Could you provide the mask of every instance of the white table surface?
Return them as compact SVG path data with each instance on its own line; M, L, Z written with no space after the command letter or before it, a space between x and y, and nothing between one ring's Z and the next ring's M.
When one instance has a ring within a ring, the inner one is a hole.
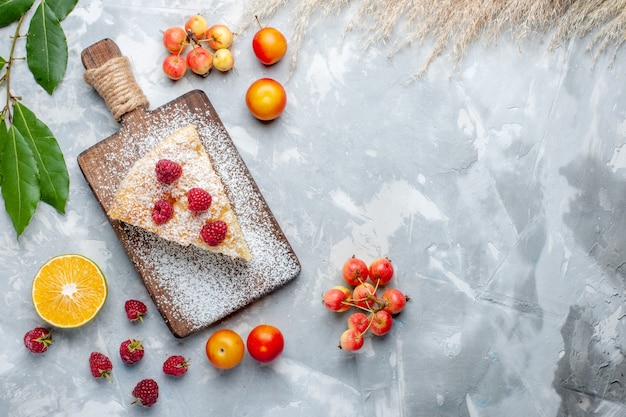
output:
M411 79L429 52L428 45L406 47L388 59L388 47L377 43L365 51L359 33L343 33L350 9L311 24L292 73L288 58L269 69L257 62L251 51L252 28L238 35L233 48L237 65L232 72L170 82L161 71L161 30L184 22L187 16L202 10L211 22L238 26L245 1L161 2L134 0L121 7L116 1L81 1L63 24L71 54L65 79L51 97L35 85L25 67L15 71L15 92L54 131L64 153L71 178L70 196L65 216L42 203L27 230L18 240L5 211L0 209L0 329L0 415L13 416L302 416L350 417L355 416L625 416L624 289L626 250L626 50L602 55L594 67L585 39L573 40L550 52L544 40L529 38L519 43L503 35L494 46L473 45L457 69L448 55L438 58L423 78ZM155 108L195 88L206 91L301 262L303 271L293 282L213 326L183 339L174 338L158 313L82 175L75 159L84 150L120 128L96 93L84 82L80 51L103 38L112 38L132 61L137 80ZM22 343L24 332L41 323L31 303L31 281L38 268L53 255L78 252L95 260L107 275L110 294L96 320L77 330L54 330L55 343L40 357L27 352ZM367 337L364 348L356 354L337 349L346 316L325 311L319 299L324 290L341 283L340 269L344 260L354 254L368 260L387 255L396 267L395 285L413 298L384 338ZM207 360L203 348L210 333L220 328L232 328L244 336L259 323L271 323L282 329L287 343L280 359L263 366L247 355L237 368L219 372ZM264 75L281 80L288 93L287 109L279 119L269 124L257 122L246 110L244 96L248 84ZM132 404L131 391L137 380L154 377L162 387L158 404L149 411ZM147 357L136 367L124 366L116 353L120 342L129 337L143 339ZM93 349L113 358L113 383L93 379L86 360ZM162 374L161 363L171 353L192 358L189 373L177 381ZM130 297L144 300L151 310L142 325L128 323L124 315L123 302ZM265 23L292 35L291 4ZM9 48L8 30L0 30L0 56Z

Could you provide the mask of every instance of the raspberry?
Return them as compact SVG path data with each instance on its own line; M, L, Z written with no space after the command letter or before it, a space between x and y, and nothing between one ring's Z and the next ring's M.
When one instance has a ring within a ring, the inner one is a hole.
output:
M175 376L181 376L186 373L189 363L183 356L177 355L168 357L163 364L163 372L168 375Z
M49 345L53 342L51 336L50 330L42 327L37 327L27 332L24 336L24 344L28 350L34 353L42 353L47 350Z
M212 196L208 192L203 189L199 188L193 188L188 191L187 195L188 203L188 209L193 212L200 212L206 210L210 207L212 200Z
M125 364L131 365L139 361L143 358L144 354L144 349L141 341L133 339L129 339L121 343L120 348L120 356L122 360Z
M92 352L89 359L89 363L92 376L96 378L101 378L103 377L111 381L110 375L112 368L112 364L109 358L105 355L99 352Z
M132 322L139 320L139 321L143 321L143 317L147 312L147 307L142 301L132 299L125 302L125 309L128 319Z
M160 200L155 203L152 213L152 218L155 223L160 225L165 223L172 217L173 213L173 208L172 204L165 200Z
M139 381L133 390L132 394L136 399L132 404L138 403L145 407L150 407L154 405L157 401L158 397L158 392L159 388L157 382L152 379L144 379Z
M159 182L166 184L171 184L181 176L182 172L182 167L177 163L173 161L166 159L162 159L157 162L155 167L156 177Z
M203 240L210 246L217 246L225 239L228 228L228 225L224 221L219 220L213 221L206 224L202 227L200 234Z

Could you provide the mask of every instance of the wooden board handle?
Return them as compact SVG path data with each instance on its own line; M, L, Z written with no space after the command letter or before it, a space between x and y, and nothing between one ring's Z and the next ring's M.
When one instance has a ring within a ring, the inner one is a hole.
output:
M84 78L87 83L93 86L105 101L109 109L117 121L121 121L124 115L135 110L146 111L149 103L133 75L129 59L122 55L119 47L113 40L106 38L90 46L81 52L82 63L86 70Z
M81 54L81 58L84 68L88 70L100 67L110 60L110 59L122 56L122 54L117 44L113 40L106 38L84 49Z

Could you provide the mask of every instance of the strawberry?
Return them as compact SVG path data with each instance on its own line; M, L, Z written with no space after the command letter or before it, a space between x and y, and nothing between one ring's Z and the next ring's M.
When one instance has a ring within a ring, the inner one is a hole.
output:
M24 344L28 350L34 353L42 353L47 350L49 345L53 343L50 330L42 327L37 327L27 332L24 336Z
M168 375L175 376L180 376L184 375L187 371L189 365L189 361L182 356L178 355L168 357L163 364L163 372Z
M177 163L173 161L166 159L160 159L155 166L156 180L164 184L171 184L181 176L182 172L182 167Z
M110 374L112 370L112 363L110 359L105 355L99 352L92 352L89 358L89 362L91 373L95 378L101 378L103 377L111 381Z
M158 392L159 388L157 382L152 379L144 379L139 381L133 390L132 394L135 398L132 404L138 403L143 406L147 407L151 407L157 402L158 396Z
M199 188L191 188L187 193L188 205L188 209L193 212L201 212L207 210L210 206L212 202L212 197L210 193L203 189Z
M147 312L147 308L145 304L141 301L133 299L125 301L125 308L126 314L128 318L131 322L139 321L143 321L143 317Z
M219 220L215 221L212 221L204 225L201 230L200 234L203 240L210 246L217 246L225 239L228 228L228 225L224 221Z
M169 201L165 200L160 200L155 203L151 216L153 220L156 224L163 224L167 222L172 216L174 210L172 205Z
M131 338L121 343L119 351L122 361L126 364L131 365L139 361L143 358L144 354L144 348L141 341L137 340Z

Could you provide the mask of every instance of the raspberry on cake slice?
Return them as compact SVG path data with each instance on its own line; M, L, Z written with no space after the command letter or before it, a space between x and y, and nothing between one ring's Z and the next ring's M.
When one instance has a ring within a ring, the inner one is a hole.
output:
M195 213L203 212L209 208L212 202L212 195L205 190L201 188L196 187L191 189L187 192L188 208L191 211Z
M242 231L236 214L233 210L222 182L212 165L209 157L201 141L195 126L190 125L178 130L158 143L141 158L136 161L119 185L107 214L111 218L142 228L183 246L193 245L206 250L249 261L252 256Z
M160 159L156 164L155 168L156 180L164 184L171 184L181 176L182 172L182 167L177 163L168 159Z
M169 201L165 200L158 200L155 204L152 213L152 217L153 221L157 224L163 224L167 222L171 218L173 214L173 206Z
M228 229L228 225L224 221L219 220L215 221L211 221L203 226L200 232L202 239L210 246L217 246L222 243L226 236Z

